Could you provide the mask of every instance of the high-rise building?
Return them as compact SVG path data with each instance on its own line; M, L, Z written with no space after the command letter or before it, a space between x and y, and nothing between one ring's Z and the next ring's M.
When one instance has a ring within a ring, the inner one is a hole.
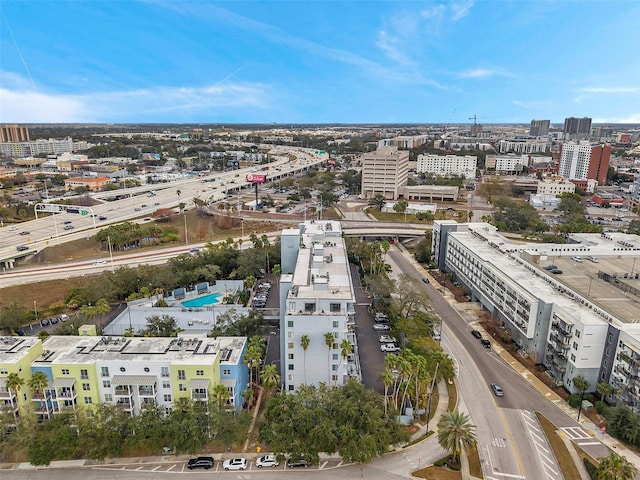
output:
M448 177L454 175L468 179L476 177L477 157L466 155L442 155L428 154L426 155L418 155L417 160L417 166L416 171L419 173L426 173L437 176Z
M574 117L569 117L565 119L564 124L563 133L570 135L580 135L589 136L591 129L591 125L592 119L589 117L578 118Z
M380 194L386 199L398 199L400 188L406 185L408 176L409 164L409 152L404 150L400 152L397 147L387 147L385 148L378 148L376 151L363 154L362 175L362 182L361 193L363 197L369 199L374 197L375 195Z
M599 185L605 185L611 152L611 147L607 145L592 145L587 141L582 141L578 143L574 142L567 142L563 144L560 157L559 174L568 179L579 179L583 180L590 179L597 180Z
M0 143L11 142L22 142L30 140L29 135L29 131L28 127L21 127L23 126L5 124L0 126Z
M532 120L530 126L530 133L529 131L530 136L539 137L548 135L550 126L550 120Z
M340 222L334 221L311 220L289 229L283 230L281 237L281 265L283 273L280 278L280 317L281 379L286 391L294 391L303 384L316 385L323 383L342 386L351 377L359 378L355 332L353 328L355 319L355 297L346 250Z

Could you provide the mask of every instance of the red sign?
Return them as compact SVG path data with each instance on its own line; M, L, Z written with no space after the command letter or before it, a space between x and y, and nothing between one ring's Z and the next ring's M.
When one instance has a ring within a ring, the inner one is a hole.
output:
M252 183L265 183L266 181L266 177L265 175L255 174L249 174L247 175L246 176L246 181Z
M336 164L335 160L328 160L327 164L328 163L330 165L334 165Z

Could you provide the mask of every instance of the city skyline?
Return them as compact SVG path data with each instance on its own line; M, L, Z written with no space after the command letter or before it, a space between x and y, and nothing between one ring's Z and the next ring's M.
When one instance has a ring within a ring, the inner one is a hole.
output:
M560 125L566 117L593 117L593 123L640 123L640 61L626 49L638 42L634 21L640 13L640 4L628 2L508 2L504 1L406 2L221 2L56 1L28 2L4 1L0 29L0 123L471 123L475 114L479 123L528 123L533 119L548 119Z

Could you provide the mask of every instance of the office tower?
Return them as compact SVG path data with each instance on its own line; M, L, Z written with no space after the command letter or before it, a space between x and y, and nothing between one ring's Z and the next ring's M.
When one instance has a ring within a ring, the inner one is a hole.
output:
M385 148L379 148L374 152L363 154L362 179L362 197L369 199L380 193L386 199L395 199L399 197L399 189L407 184L408 171L409 151L398 151L397 147L387 147Z
M560 175L568 179L592 179L597 180L599 185L605 185L611 152L611 147L606 145L601 145L593 146L587 141L582 141L578 143L574 142L568 142L562 145L559 170Z
M569 117L565 119L563 131L565 134L574 135L582 135L587 136L590 134L591 126L592 119L588 117L579 118L573 117Z

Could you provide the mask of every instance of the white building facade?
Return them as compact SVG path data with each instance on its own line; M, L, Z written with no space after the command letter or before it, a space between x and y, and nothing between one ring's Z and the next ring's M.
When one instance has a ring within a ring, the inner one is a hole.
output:
M426 155L418 155L416 173L428 173L436 176L449 177L454 175L468 179L475 178L477 166L477 157L466 155L462 156L454 155L439 155L430 154Z
M566 192L567 193L575 193L575 184L567 180L562 180L558 181L540 181L538 184L537 195L561 195Z
M574 142L563 143L562 147L558 173L562 176L569 179L587 179L592 149L592 145L587 141L582 141L578 143Z
M282 381L286 391L294 391L302 384L320 384L343 385L351 377L358 377L358 369L350 357L352 351L357 358L357 347L355 339L355 295L351 279L347 255L339 221L307 221L296 228L284 230L281 237L281 254L282 275L280 281L281 372Z
M369 199L374 197L379 194L388 199L397 199L400 195L400 189L407 184L409 165L409 151L399 151L397 147L388 147L386 148L379 148L374 152L364 154L362 158L362 179L361 194L363 198Z

